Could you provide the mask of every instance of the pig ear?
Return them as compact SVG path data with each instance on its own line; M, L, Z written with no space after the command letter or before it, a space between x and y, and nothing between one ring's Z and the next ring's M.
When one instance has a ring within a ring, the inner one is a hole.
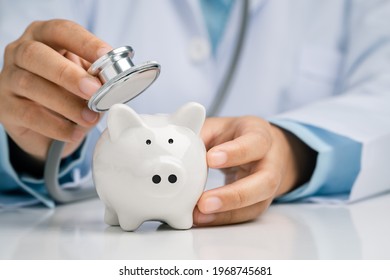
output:
M186 104L177 110L171 117L172 122L177 125L187 127L191 129L195 134L199 135L201 129L205 120L206 115L205 108L199 103L192 102Z
M120 135L129 128L136 127L140 127L145 126L142 120L138 114L132 109L126 105L122 104L114 104L110 109L108 113L107 126L110 138L114 142L119 139Z

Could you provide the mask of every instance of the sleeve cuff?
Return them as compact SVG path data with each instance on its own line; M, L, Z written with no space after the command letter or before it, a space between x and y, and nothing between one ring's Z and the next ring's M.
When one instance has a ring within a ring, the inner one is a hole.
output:
M32 197L37 203L40 202L50 208L54 207L55 203L48 195L45 187L43 178L39 178L39 179L24 175L17 174L13 168L8 158L2 157L1 159L0 172L6 174L6 182L2 182L0 186L0 206L5 207L15 207L32 204ZM96 128L88 136L80 148L71 156L64 160L60 168L59 180L62 187L79 187L80 180L84 180L84 178L90 178L90 169L94 145L99 137L100 133ZM0 146L1 152L8 155L8 149L6 143L6 137L5 133L1 133L2 140L1 142L6 144ZM23 190L25 193L16 192L18 189ZM10 192L15 193L15 195L11 195Z
M288 193L277 198L276 201L284 202L315 199L319 197L333 199L336 197L348 197L353 184L360 170L360 161L362 148L361 144L348 138L323 129L289 120L281 119L271 119L270 122L294 134L314 150L318 153L316 165L312 176L308 182Z

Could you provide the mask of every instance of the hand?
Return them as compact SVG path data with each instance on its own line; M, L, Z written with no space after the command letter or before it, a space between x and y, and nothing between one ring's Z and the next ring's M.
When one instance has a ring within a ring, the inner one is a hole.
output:
M90 33L78 24L64 20L51 20L49 21L33 22L20 38L6 47L4 58L4 65L0 75L0 122L14 142L24 151L39 160L44 160L51 141L55 139L67 142L63 156L71 154L81 143L89 129L98 122L99 114L91 111L87 108L86 102L96 91L101 85L98 79L89 75L86 71L92 62L111 49L111 47Z
M202 130L202 135L207 151L207 161L210 168L219 168L225 173L226 185L221 187L204 192L198 202L194 212L194 225L204 226L239 223L254 219L266 210L274 198L286 193L309 179L315 166L316 153L293 135L257 117L240 117L238 118L213 118L207 119Z

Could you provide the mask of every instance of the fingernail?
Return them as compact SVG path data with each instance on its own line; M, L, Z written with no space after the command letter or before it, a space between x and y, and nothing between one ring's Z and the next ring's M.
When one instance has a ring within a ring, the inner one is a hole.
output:
M98 113L92 111L87 108L83 108L82 112L81 113L82 118L86 121L90 123L94 123L97 119L99 115L98 114Z
M210 213L215 211L221 208L222 206L222 201L217 197L208 197L204 202L204 207L202 207L203 212Z
M92 78L84 77L86 78L82 78L79 84L79 88L82 92L88 96L92 96L101 86L101 84L96 80Z
M112 50L112 48L108 47L104 47L99 49L98 49L97 53L98 57L100 57L106 54Z
M75 142L77 142L81 140L84 136L85 134L83 130L81 128L77 127L73 132L72 136L72 140Z
M214 214L210 214L206 215L201 213L199 213L197 217L197 223L201 224L205 224L210 223L214 221L215 221L216 217L216 215Z
M220 151L216 151L209 154L209 165L216 167L221 166L227 162L227 154L224 152Z

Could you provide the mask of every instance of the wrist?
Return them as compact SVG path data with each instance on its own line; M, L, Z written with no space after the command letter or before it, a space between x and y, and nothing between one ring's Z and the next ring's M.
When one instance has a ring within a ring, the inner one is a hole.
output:
M283 162L284 162L283 177L277 196L284 194L291 191L309 181L315 168L317 156L317 152L311 148L304 142L292 133L277 126L273 125L272 126L282 147L282 152L284 156Z
M44 161L37 158L29 154L20 148L12 139L8 134L7 136L9 151L9 158L12 166L18 174L27 174L35 178L42 178L44 169Z

